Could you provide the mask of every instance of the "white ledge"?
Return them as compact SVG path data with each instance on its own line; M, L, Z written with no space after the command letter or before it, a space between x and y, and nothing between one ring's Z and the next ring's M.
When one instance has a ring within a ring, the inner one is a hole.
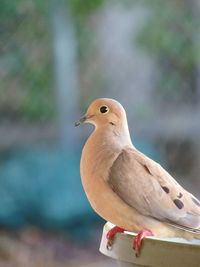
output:
M166 238L146 237L143 241L141 252L139 257L136 257L133 249L132 248L132 240L136 235L136 233L129 232L125 232L124 234L117 233L111 250L107 250L106 246L107 242L106 235L107 233L114 225L108 222L104 226L102 238L100 246L100 252L109 257L116 259L119 263L120 266L140 266L163 267L200 267L200 240L193 240L189 241L181 238Z

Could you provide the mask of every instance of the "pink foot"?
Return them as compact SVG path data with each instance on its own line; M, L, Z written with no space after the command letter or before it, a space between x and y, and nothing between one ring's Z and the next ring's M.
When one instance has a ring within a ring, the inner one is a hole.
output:
M134 249L136 253L136 257L138 257L141 249L142 244L142 240L147 236L152 236L154 235L151 230L146 229L142 229L144 230L139 231L137 235L133 240L133 249Z
M117 232L118 233L124 233L125 230L124 229L117 226L114 227L110 230L108 232L106 236L107 240L107 246L106 246L108 250L111 250L113 244L114 238Z

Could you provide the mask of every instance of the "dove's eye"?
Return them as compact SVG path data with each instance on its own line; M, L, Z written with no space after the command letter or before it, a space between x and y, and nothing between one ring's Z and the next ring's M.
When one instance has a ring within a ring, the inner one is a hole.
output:
M100 112L103 113L107 113L109 110L110 109L106 106L101 106L100 108Z

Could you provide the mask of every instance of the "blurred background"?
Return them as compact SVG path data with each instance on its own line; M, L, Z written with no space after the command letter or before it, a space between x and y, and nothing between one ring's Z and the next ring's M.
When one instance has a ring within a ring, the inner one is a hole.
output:
M82 147L92 128L87 125L75 130L74 122L83 114L92 100L98 97L111 97L121 102L127 111L133 142L136 147L166 167L183 186L200 198L200 26L200 4L198 0L155 0L149 1L83 0L0 0L0 200L0 266L18 267L53 266L115 266L114 262L100 255L98 251L104 221L94 214L87 201L82 189L79 172L79 162Z

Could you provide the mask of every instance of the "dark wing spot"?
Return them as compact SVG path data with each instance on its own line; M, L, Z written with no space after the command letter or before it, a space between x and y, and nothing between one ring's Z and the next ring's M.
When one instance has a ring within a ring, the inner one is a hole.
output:
M195 198L193 197L191 198L194 203L198 206L200 207L200 202Z
M162 189L168 194L170 191L168 187L164 186L162 186Z
M181 200L177 199L176 200L175 198L174 203L177 207L177 208L182 209L184 206L183 202Z
M143 165L145 169L148 173L152 175L149 169L146 165Z
M180 192L178 196L176 197L180 198L184 195Z

